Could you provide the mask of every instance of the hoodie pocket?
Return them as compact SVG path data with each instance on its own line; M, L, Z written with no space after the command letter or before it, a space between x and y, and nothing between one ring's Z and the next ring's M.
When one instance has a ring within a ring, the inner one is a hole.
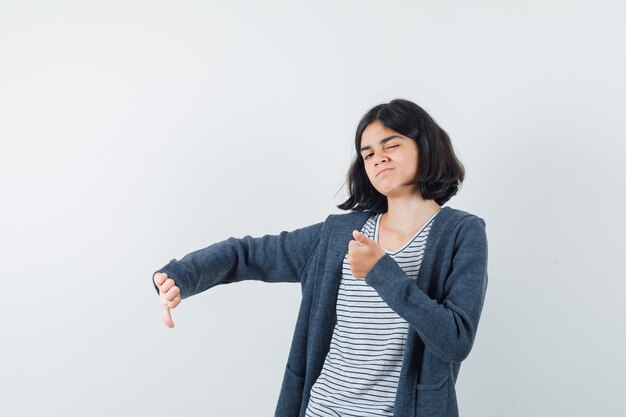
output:
M423 416L434 417L443 417L448 415L449 403L449 393L448 376L446 376L440 381L433 384L417 384L416 391L416 405L415 416L419 417Z

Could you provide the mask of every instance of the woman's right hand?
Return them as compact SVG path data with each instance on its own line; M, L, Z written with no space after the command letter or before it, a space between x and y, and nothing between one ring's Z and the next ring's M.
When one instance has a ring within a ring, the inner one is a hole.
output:
M162 316L165 323L169 328L173 328L175 326L171 316L170 309L174 308L181 302L180 289L175 284L173 280L164 273L156 273L153 278L154 281L159 290L159 295L162 312Z

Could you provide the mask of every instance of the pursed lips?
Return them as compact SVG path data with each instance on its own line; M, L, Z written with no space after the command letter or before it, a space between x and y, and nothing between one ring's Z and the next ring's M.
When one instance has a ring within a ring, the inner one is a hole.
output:
M393 168L386 168L382 170L377 173L376 176L378 176L383 173L391 170Z

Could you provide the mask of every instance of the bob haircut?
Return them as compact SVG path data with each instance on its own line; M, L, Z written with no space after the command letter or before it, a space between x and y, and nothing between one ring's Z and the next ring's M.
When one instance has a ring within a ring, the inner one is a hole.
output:
M383 213L387 211L387 198L376 190L371 183L366 173L363 160L360 154L361 136L366 127L375 121L380 121L384 126L412 139L416 142L418 150L418 172L413 182L424 199L431 199L442 205L458 192L465 176L464 167L455 155L449 136L431 117L428 113L415 103L402 99L395 99L388 103L375 106L363 116L357 128L355 139L356 156L347 174L349 198L337 207L343 210L365 211L370 210L376 213Z

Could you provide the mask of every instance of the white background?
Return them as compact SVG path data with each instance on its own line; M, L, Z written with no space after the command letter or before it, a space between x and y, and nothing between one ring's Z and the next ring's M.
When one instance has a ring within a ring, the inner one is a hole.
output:
M273 416L299 303L300 285L249 283L222 286L185 300L174 312L175 330L163 325L151 274L170 260L228 237L274 233L323 221L346 196L342 187L353 152L353 135L360 117L372 106L401 96L420 104L447 130L468 173L463 189L448 205L481 215L487 222L490 250L489 289L474 349L462 366L457 386L462 416L625 416L626 287L623 266L625 224L622 170L626 124L626 34L623 5L606 1L320 1L312 2L262 1L205 2L201 1L1 1L0 6L0 255L1 259L0 416Z

